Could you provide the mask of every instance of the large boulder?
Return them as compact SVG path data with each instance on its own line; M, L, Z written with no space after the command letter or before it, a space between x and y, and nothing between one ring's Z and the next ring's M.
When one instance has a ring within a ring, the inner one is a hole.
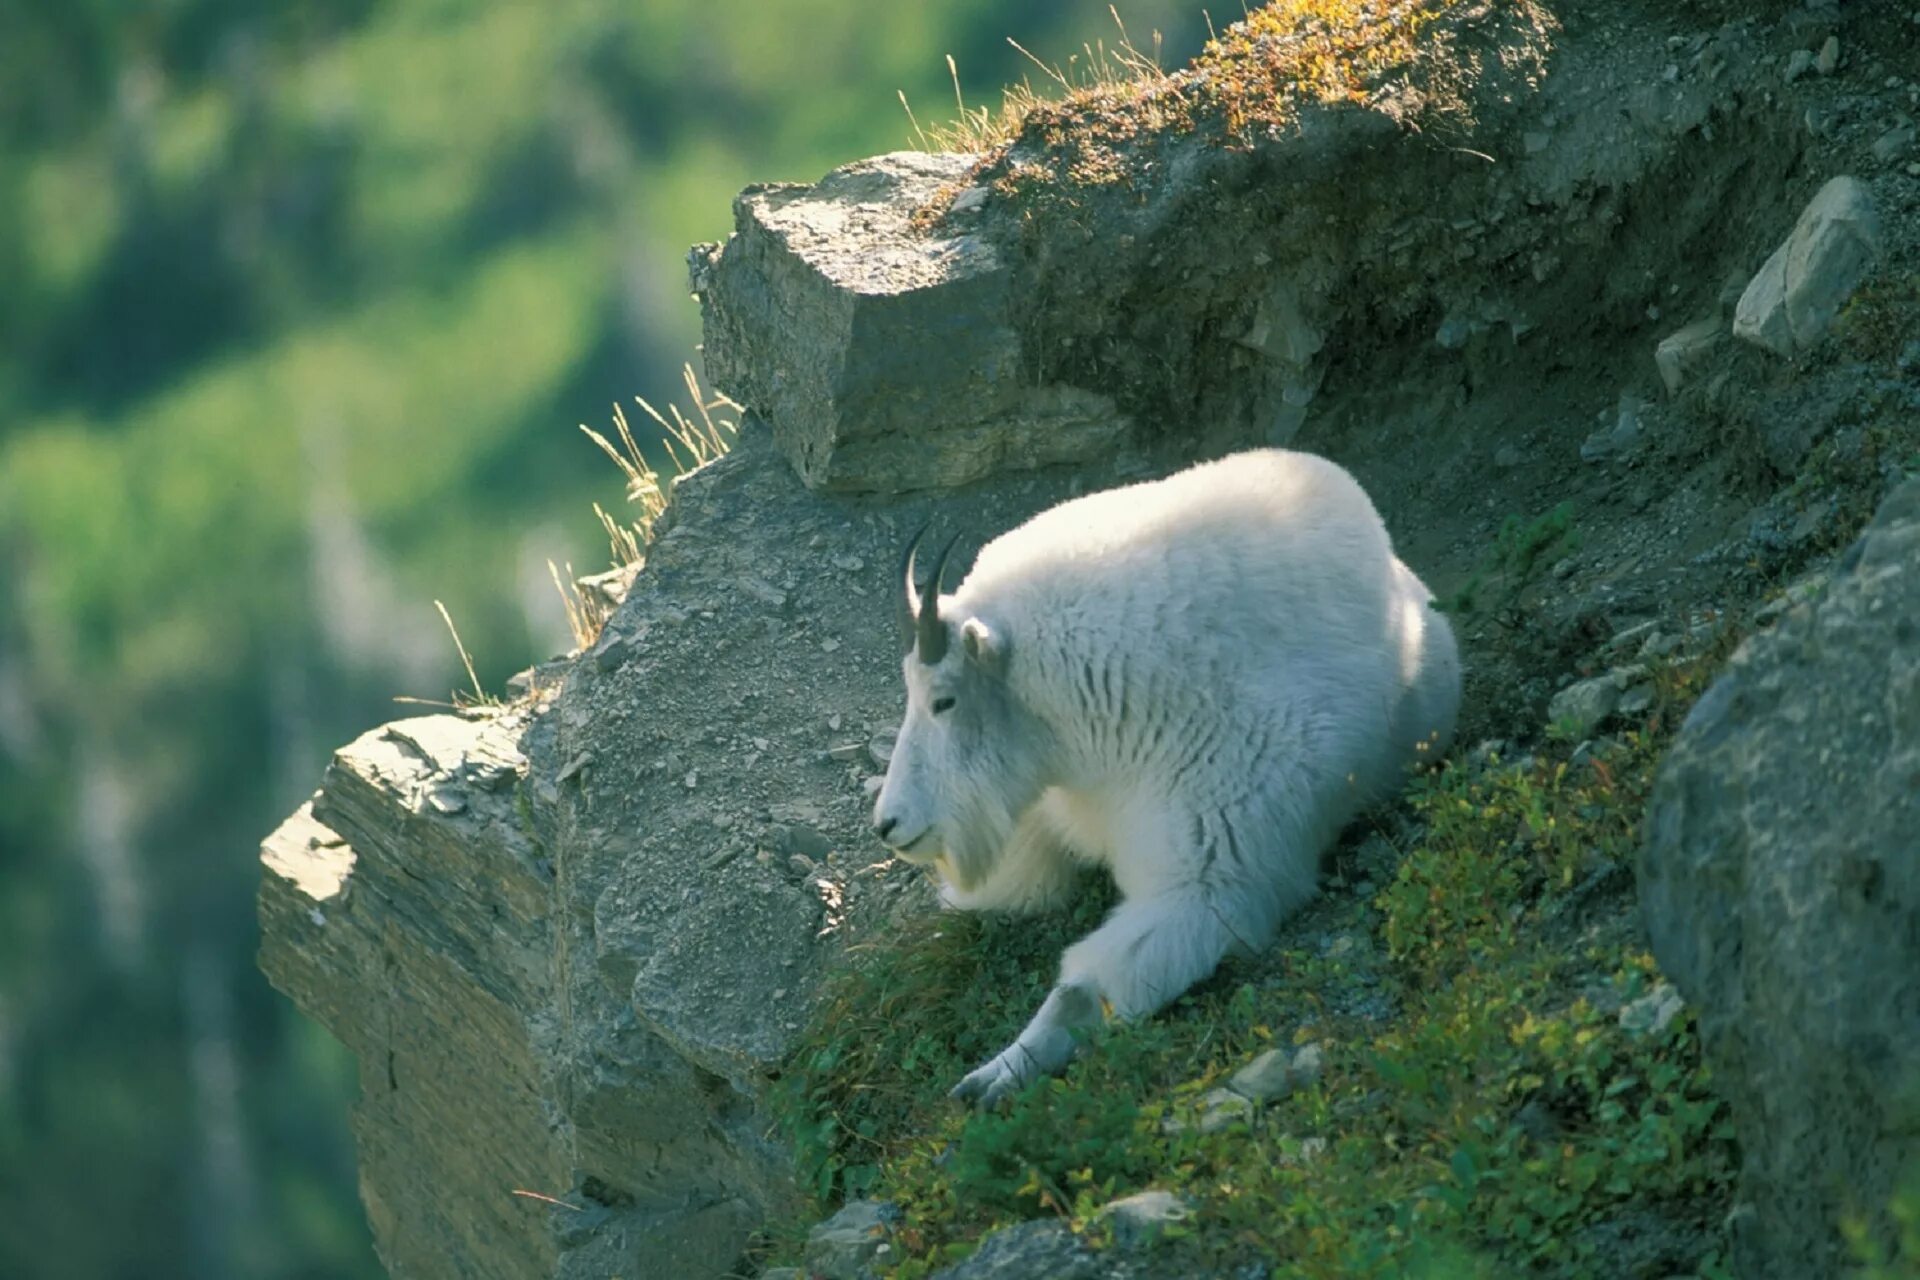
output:
M892 492L963 484L1001 470L1092 458L1115 447L1127 427L1105 394L1037 379L1014 326L1014 273L1006 255L969 224L926 235L912 221L945 188L965 181L976 156L901 152L844 165L813 185L783 184L749 187L735 202L736 234L723 246L702 246L692 254L693 285L703 304L706 369L717 386L770 421L781 449L808 485L840 490Z
M1734 335L1790 358L1806 352L1821 340L1878 255L1880 234L1869 190L1857 178L1842 176L1826 182L1801 214L1789 236L1774 251L1741 295L1734 314Z
M1745 1161L1733 1236L1742 1275L1804 1280L1841 1274L1843 1219L1857 1218L1890 1243L1889 1198L1902 1165L1920 1158L1920 740L1920 481L1894 492L1819 599L1791 607L1776 628L1748 641L1690 715L1657 782L1640 873L1640 898L1656 958L1698 1013L1706 1051L1735 1117Z

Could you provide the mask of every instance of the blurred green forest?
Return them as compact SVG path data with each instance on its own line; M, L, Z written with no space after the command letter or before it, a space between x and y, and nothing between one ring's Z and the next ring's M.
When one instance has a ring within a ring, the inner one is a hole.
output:
M487 685L564 646L565 624L545 563L603 568L606 551L589 504L619 500L619 478L576 429L636 394L669 398L698 337L682 265L686 245L728 232L731 195L748 181L815 178L837 162L910 144L901 88L924 122L952 115L951 52L975 102L1031 71L1006 37L1055 62L1114 32L1106 3L962 0L933 4L715 0L410 0L0 0L0 1277L276 1278L378 1275L356 1194L346 1112L356 1088L352 1060L269 989L253 968L257 840L314 786L331 748L396 713L392 695L448 696L458 665L432 601L445 599ZM1206 29L1199 4L1123 5L1134 38L1164 30L1169 64L1195 51Z

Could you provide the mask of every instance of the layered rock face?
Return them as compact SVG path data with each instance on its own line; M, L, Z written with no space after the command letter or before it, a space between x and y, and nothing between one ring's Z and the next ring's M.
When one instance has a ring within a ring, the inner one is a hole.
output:
M396 1276L726 1276L758 1224L793 1194L758 1095L804 1020L823 975L849 941L932 905L918 872L876 862L864 783L882 768L878 735L897 718L893 571L904 535L936 511L932 501L891 506L811 497L757 422L733 453L679 484L672 518L624 605L563 681L514 710L408 720L376 730L338 753L317 796L269 839L263 851L263 967L271 979L361 1059L363 1096L354 1116L364 1194L382 1258ZM1021 475L969 491L969 518L1002 528L1112 470L1077 477Z
M1888 1206L1897 1179L1920 1154L1920 480L1894 493L1818 599L1790 607L1775 629L1749 640L1691 714L1659 778L1639 880L1643 907L1656 957L1698 1013L1705 1046L1737 1121L1745 1160L1733 1239L1743 1276L1820 1278L1844 1273L1842 1222L1856 1218L1890 1251L1896 1234Z
M351 1048L360 1061L362 1093L354 1118L364 1201L386 1264L395 1274L444 1275L456 1257L464 1274L501 1278L553 1273L560 1248L550 1232L526 1228L548 1210L514 1190L561 1194L572 1188L568 1155L552 1126L545 1085L553 1036L552 868L514 810L525 762L516 744L521 724L513 716L481 724L436 715L376 729L337 753L319 794L270 836L263 849L262 963L270 979Z

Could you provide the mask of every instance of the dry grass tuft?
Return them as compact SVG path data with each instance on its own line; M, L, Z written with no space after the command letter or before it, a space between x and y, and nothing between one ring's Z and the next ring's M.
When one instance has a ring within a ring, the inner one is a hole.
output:
M682 374L694 415L690 417L676 404L670 404L665 416L646 400L636 396L636 403L661 428L661 443L668 456L669 468L665 476L654 469L634 437L624 410L616 404L613 413L618 445L584 424L579 428L612 460L626 478L627 501L639 508L638 516L625 521L595 504L594 509L608 535L614 568L642 561L654 524L666 508L673 480L727 453L738 433L740 406L722 394L704 392L691 365L685 365Z
M613 514L596 502L592 507L608 538L613 568L641 564L656 522L667 507L674 480L727 453L738 435L740 406L722 394L704 391L690 363L682 368L690 413L670 402L664 414L645 399L636 397L636 403L659 427L659 444L668 457L664 474L650 463L621 405L613 406L614 440L582 423L580 429L614 462L626 480L626 500L639 511L625 516ZM550 560L548 566L562 601L569 629L577 647L585 650L597 639L611 609L599 595L581 590L570 563L564 575Z
M607 619L607 612L597 598L583 591L579 585L571 563L567 564L564 577L559 567L551 560L547 561L549 572L563 605L566 621L576 649L584 650L596 641ZM595 510L607 519L596 503Z
M967 106L953 56L946 59L954 89L956 116L952 121L922 128L903 90L898 92L919 149L931 152L983 153L999 149L1017 137L1030 116L1038 109L1124 93L1140 93L1174 84L1160 63L1162 36L1156 29L1151 36L1151 53L1136 47L1114 5L1108 6L1119 34L1114 45L1102 40L1082 43L1081 53L1070 55L1065 64L1048 64L1009 36L1008 44L1031 62L1044 78L1038 90L1030 77L1003 89L998 112L986 105Z

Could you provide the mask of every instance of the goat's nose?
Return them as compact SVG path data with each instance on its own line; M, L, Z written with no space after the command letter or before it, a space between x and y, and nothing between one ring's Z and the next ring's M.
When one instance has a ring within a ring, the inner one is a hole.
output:
M898 819L894 817L876 818L874 825L877 834L883 841L897 825Z

